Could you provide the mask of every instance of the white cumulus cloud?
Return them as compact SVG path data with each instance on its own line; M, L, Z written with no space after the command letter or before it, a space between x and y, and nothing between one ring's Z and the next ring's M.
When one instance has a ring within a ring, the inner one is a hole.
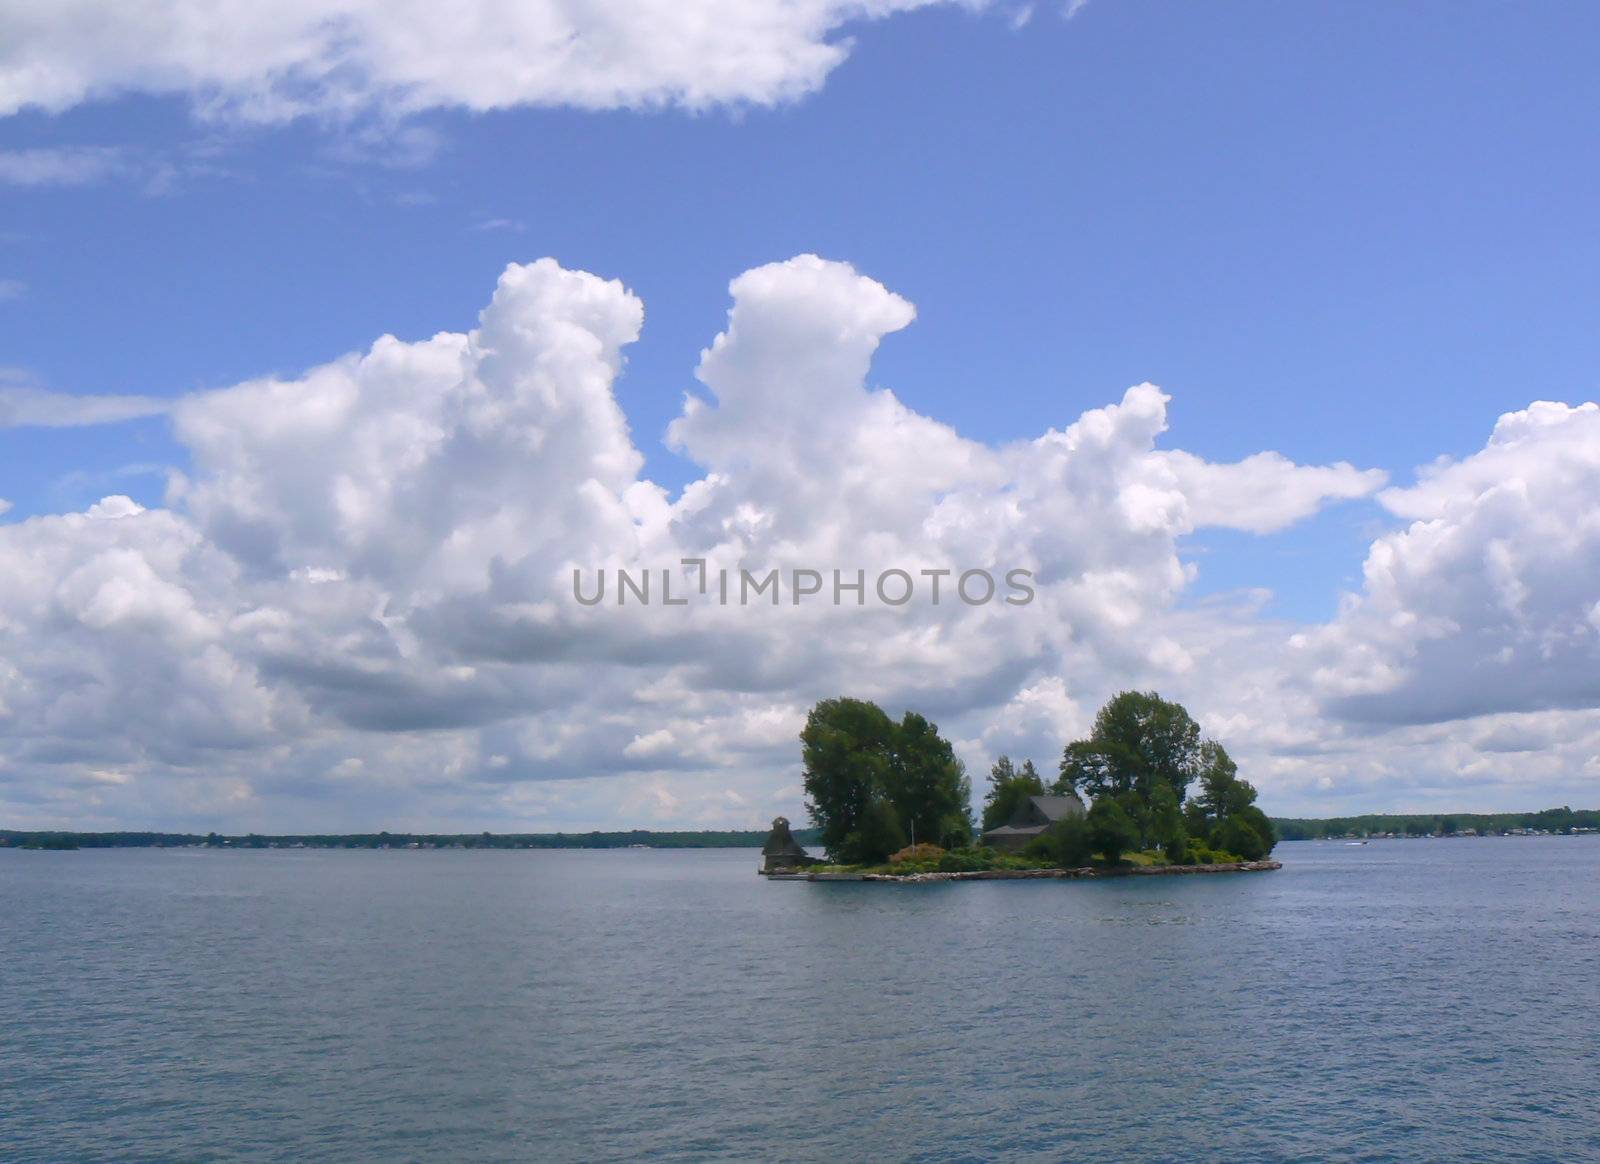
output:
M113 497L84 512L0 524L0 814L17 823L116 824L128 817L241 827L567 827L625 823L630 810L662 822L749 826L778 810L796 814L797 733L812 700L847 692L930 713L975 767L1000 750L1052 767L1059 748L1117 688L1155 687L1188 703L1278 804L1330 806L1404 788L1418 799L1570 787L1600 749L1595 688L1600 409L1546 404L1503 418L1486 450L1380 496L1407 525L1374 542L1365 587L1330 625L1305 629L1265 618L1260 593L1191 601L1181 539L1207 525L1271 534L1331 503L1374 494L1385 476L1345 464L1303 467L1271 452L1220 465L1167 446L1168 395L1145 383L1032 439L992 448L912 409L869 378L876 349L916 319L912 304L846 264L802 256L744 272L668 439L701 473L676 494L651 481L614 392L645 307L622 283L541 261L507 267L475 329L408 342L391 337L294 377L262 379L184 398L172 410L173 433L190 455L158 510ZM913 603L792 602L788 578L797 571L903 571L919 581ZM661 570L681 596L697 587L682 557L705 559L707 572L784 571L780 603L661 605ZM953 592L961 570L1030 571L1032 603L968 605ZM655 603L579 605L571 578L652 573ZM925 570L943 579L943 602L929 602Z
M407 0L286 0L268 5L238 0L169 0L140 6L97 0L7 0L0 4L0 116L31 107L57 112L84 102L130 92L184 95L204 113L274 122L309 113L340 117L371 111L401 114L436 108L484 110L557 105L604 109L676 105L688 108L784 102L814 92L850 51L847 26L934 3L939 0L623 0L577 5L551 0L470 0L450 5Z
M1410 524L1375 541L1365 563L1363 591L1349 599L1334 625L1303 640L1302 649L1314 662L1316 687L1333 712L1352 719L1399 723L1437 722L1493 713L1600 707L1600 629L1593 614L1600 599L1600 406L1539 402L1501 417L1484 449L1458 462L1443 461L1425 468L1414 486L1383 491L1381 504Z

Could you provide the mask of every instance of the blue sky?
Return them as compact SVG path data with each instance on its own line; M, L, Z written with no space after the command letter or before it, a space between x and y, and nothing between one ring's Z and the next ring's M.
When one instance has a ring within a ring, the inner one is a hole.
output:
M1591 400L1600 366L1599 77L1600 10L1584 4L1171 5L1095 0L1075 10L933 8L848 27L852 51L816 91L791 101L645 110L526 107L250 123L204 115L193 92L128 93L0 118L0 153L89 148L115 151L100 176L77 183L0 184L0 276L14 291L0 306L0 361L14 381L61 393L174 397L270 374L292 376L390 333L409 341L470 329L503 267L543 256L623 282L645 302L645 327L614 390L652 479L676 491L703 472L663 444L702 349L724 325L734 275L805 252L843 261L917 305L917 322L885 340L869 376L915 410L991 446L1034 437L1151 380L1172 395L1167 446L1223 463L1271 449L1304 466L1346 461L1410 485L1416 466L1481 450L1498 416L1538 400ZM1200 573L1180 604L1248 586L1274 590L1270 614L1311 624L1333 618L1341 591L1358 589L1370 542L1404 522L1371 499L1334 503L1275 535L1205 528L1180 539ZM0 495L15 504L4 522L83 508L110 492L160 507L167 467L186 467L189 454L160 417L89 428L0 427Z

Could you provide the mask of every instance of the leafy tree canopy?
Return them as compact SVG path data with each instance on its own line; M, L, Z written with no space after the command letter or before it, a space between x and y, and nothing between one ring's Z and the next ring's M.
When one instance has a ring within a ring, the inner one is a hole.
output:
M811 711L801 735L806 804L824 847L838 859L871 863L899 849L912 837L953 849L971 840L970 783L950 743L939 735L935 724L911 711L896 725L874 702L848 698L822 700Z
M1108 863L1116 864L1124 852L1138 849L1140 841L1139 831L1133 821L1118 802L1110 797L1103 797L1093 803L1086 816L1087 838L1090 849L1100 853Z
M1161 699L1155 692L1125 692L1117 694L1098 712L1090 736L1067 746L1061 765L1059 785L1093 797L1134 793L1147 800L1157 783L1167 784L1181 801L1201 765L1201 739L1199 727L1182 705Z
M1270 822L1255 806L1256 790L1238 776L1237 766L1220 743L1203 737L1199 725L1181 704L1164 700L1155 692L1126 691L1114 696L1098 713L1089 737L1068 744L1063 753L1056 790L1077 792L1092 798L1095 807L1114 804L1135 835L1128 848L1162 848L1172 860L1183 860L1191 840L1210 843L1240 855L1269 852L1277 839ZM1239 845L1225 844L1220 835L1225 824L1228 837ZM1198 794L1190 796L1190 789L1198 780Z
M830 854L840 854L849 835L861 824L873 800L882 796L887 775L894 725L878 705L857 699L839 698L819 702L809 714L801 736L806 802L811 818L819 828L821 843Z
M1002 755L991 768L988 789L985 794L981 826L984 831L1002 826L1007 823L1029 796L1043 794L1046 788L1032 761L1025 761L1020 769L1015 768L1008 756Z
M908 711L893 733L884 787L902 829L916 840L934 842L946 848L962 847L971 840L970 802L971 790L963 763L955 756L952 745L938 734L936 726L920 714Z

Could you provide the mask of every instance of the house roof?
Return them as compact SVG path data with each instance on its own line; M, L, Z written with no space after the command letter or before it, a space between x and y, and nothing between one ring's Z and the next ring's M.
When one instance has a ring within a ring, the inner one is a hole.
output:
M985 831L983 837L1000 838L1014 836L1038 836L1056 822L1068 817L1082 815L1084 811L1083 803L1075 793L1064 795L1034 794L1018 806L1010 821L999 827Z
M1066 795L1032 795L1029 800L1045 818L1052 823L1070 816L1082 814L1084 810L1083 803L1075 793Z

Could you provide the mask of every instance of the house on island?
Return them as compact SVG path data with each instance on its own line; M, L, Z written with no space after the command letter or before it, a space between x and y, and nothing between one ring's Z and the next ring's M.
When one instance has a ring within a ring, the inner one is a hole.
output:
M1030 795L1018 808L1007 823L982 834L983 843L999 850L1017 853L1032 840L1040 836L1053 824L1068 817L1083 816L1086 811L1082 801L1074 791L1064 795Z

